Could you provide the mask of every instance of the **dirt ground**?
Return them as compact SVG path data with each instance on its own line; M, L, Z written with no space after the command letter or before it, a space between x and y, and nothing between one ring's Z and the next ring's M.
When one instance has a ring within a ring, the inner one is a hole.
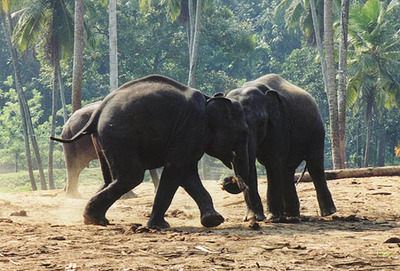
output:
M154 193L152 183L143 183L134 190L138 198L117 201L106 214L112 225L107 227L83 225L82 213L87 201L97 188L92 186L79 187L85 199L67 199L62 190L0 194L0 270L400 270L400 177L373 177L375 178L345 179L328 182L339 212L327 218L319 218L315 191L311 183L300 183L297 188L301 202L302 221L298 223L271 223L261 222L258 230L252 229L242 218L245 207L242 195L231 195L221 190L216 181L203 181L213 198L215 207L227 220L217 228L208 229L201 226L198 209L193 200L181 188L177 193L165 219L172 225L170 229L159 231L140 226L146 224L151 209ZM266 180L260 180L260 192L265 201Z

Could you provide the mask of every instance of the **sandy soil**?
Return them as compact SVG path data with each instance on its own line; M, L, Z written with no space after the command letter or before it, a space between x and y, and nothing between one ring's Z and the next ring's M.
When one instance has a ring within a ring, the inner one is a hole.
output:
M106 227L83 225L82 213L88 199L97 187L80 187L85 199L67 199L62 190L4 194L0 194L0 270L400 270L400 177L377 177L371 178L334 180L328 183L339 211L333 217L319 218L315 192L311 183L300 183L297 188L301 202L302 221L298 223L260 223L261 229L255 230L241 220L245 209L242 195L231 195L221 190L215 181L204 181L205 186L212 196L216 208L227 220L217 228L208 229L201 226L198 209L193 200L182 190L178 190L166 218L173 228L160 231L147 229L139 224L146 225L154 195L152 184L144 183L136 188L137 198L117 201L106 215L114 225ZM260 191L265 196L266 180L261 180Z

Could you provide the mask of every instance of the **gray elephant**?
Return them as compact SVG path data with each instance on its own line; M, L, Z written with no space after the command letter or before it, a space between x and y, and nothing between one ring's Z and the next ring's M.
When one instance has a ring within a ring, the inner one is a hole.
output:
M246 181L248 176L248 155L247 150L248 128L241 105L236 101L219 96L210 98L195 90L164 76L152 75L125 84L108 95L93 114L84 128L70 139L53 139L64 143L73 142L85 135L92 134L100 161L104 179L104 187L89 200L84 212L84 223L89 224L109 225L105 215L110 206L121 196L141 183L146 169L164 167L156 194L148 226L163 228L170 227L163 217L169 206L178 187L182 186L195 201L200 209L201 222L204 227L218 226L225 220L214 208L211 196L204 188L198 174L197 164L204 152L216 157L229 167L233 167L239 180Z
M257 184L256 159L266 168L268 181L267 196L268 219L279 219L285 217L298 217L300 213L299 202L294 181L295 170L304 159L306 161L306 165L313 180L322 217L337 212L326 182L324 171L324 142L325 132L323 122L315 100L304 90L290 83L276 74L268 74L253 81L247 82L240 88L227 93L227 97L239 101L243 107L249 128L249 142L248 146L249 158L249 188L244 193L248 209L244 220L254 217L258 220L265 220L262 203L258 191Z
M66 190L67 196L75 198L82 198L78 190L78 179L81 172L84 168L88 166L91 161L98 159L97 154L90 135L86 135L72 143L64 143L63 146L65 160L67 172L67 179ZM68 139L72 137L81 130L88 121L95 110L100 106L101 102L99 101L86 105L73 113L64 126L61 136L64 139ZM157 188L159 180L156 170L152 169L150 172L155 188Z

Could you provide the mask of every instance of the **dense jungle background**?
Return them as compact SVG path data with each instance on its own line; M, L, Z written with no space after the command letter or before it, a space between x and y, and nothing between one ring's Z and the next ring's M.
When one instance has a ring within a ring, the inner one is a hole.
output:
M296 1L258 0L246 1L210 0L203 3L201 30L198 40L198 59L196 69L195 87L204 93L211 95L217 92L226 92L267 73L276 73L311 93L318 103L326 128L325 169L333 168L328 97L324 85L319 55L308 1ZM349 21L346 126L346 167L398 165L400 161L395 152L400 140L399 120L400 82L399 20L400 12L397 1L350 1ZM70 23L73 23L74 1L69 0L49 1L32 1L15 1L8 10L3 6L1 15L3 19L9 14L13 30L13 43L16 47L22 87L29 107L43 166L47 169L49 158L49 138L51 127L52 96L54 64L49 41L54 37L45 26L20 34L23 27L29 27L29 21L20 19L23 12L34 4L45 15L49 6L38 4L54 2L56 10L61 5L63 14L51 17L63 30L59 36L60 83L57 87L65 98L66 117L71 115L73 36ZM189 56L187 37L187 26L175 11L178 1L151 1L117 0L118 42L118 74L119 84L151 74L163 74L186 84L188 80ZM11 56L7 42L7 32L4 19L0 31L0 173L27 171L27 160L22 129L22 124ZM83 54L82 104L100 100L110 92L109 27L108 2L91 0L85 2L85 48ZM200 167L202 179L217 179L226 172L222 164L207 156ZM55 186L61 188L65 180L64 161L61 145L56 143L53 158ZM333 1L335 55L338 62L340 1ZM62 101L59 96L56 105L57 113L55 134L59 135L64 124ZM323 34L322 16L323 12L323 1L315 1L317 14ZM37 169L39 163L33 158L33 168ZM260 174L266 173L259 166Z

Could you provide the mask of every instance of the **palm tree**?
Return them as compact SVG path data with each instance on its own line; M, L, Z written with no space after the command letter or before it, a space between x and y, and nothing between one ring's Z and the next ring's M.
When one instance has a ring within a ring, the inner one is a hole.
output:
M324 1L320 0L284 0L276 7L276 14L283 12L285 13L286 27L292 29L300 28L306 40L308 45L313 46L316 44L320 56L320 60L324 85L327 93L329 108L329 112L331 131L332 159L334 168L343 168L345 164L345 147L344 143L345 125L339 124L339 112L343 113L343 105L338 101L342 101L346 98L339 96L336 86L336 75L334 53L333 10L334 2L338 7L338 0L328 0ZM345 91L341 91L339 95L345 95ZM344 121L342 113L340 121ZM324 40L320 37L323 32ZM342 106L340 112L338 105ZM319 26L323 26L322 30Z
M1 19L9 50L11 57L14 70L16 88L18 96L18 100L20 108L20 113L22 118L25 149L31 185L33 190L37 189L33 173L29 140L30 138L38 166L41 186L42 189L46 189L46 182L43 170L42 162L34 128L33 127L30 111L25 96L22 86L19 69L18 56L17 52L12 44L12 33L14 28L10 14L11 10L11 1L4 0L0 2L0 7ZM18 1L13 1L14 6L18 6Z
M364 166L368 166L370 149L372 114L375 112L382 114L385 109L389 109L399 104L400 98L400 79L398 72L400 69L400 43L399 30L396 33L389 21L385 19L394 7L398 5L397 0L393 0L388 6L378 0L370 0L363 4L354 5L350 10L349 27L349 55L351 59L351 67L355 72L354 76L350 77L347 94L347 102L348 106L354 105L354 110L358 111L362 105L365 107L365 114L367 131Z
M302 0L283 0L276 8L275 13L278 14L284 12L284 16L287 30L291 30L296 31L299 29L305 38L309 46L313 46L317 45L318 40L317 35L321 36L323 33L323 28L324 0L308 0L310 1ZM321 26L321 28L317 28L316 25Z
M340 145L339 129L338 108L338 104L336 82L335 55L334 51L333 12L333 0L325 0L324 5L324 42L326 65L326 87L328 98L329 111L331 134L332 157L334 169L341 168Z
M51 128L51 137L55 134L57 103L58 78L60 67L60 61L63 57L67 57L71 53L73 46L73 19L64 0L34 0L28 7L21 10L16 14L20 16L17 26L14 31L14 42L19 45L20 50L23 51L34 45L39 38L43 40L46 54L49 62L53 69L52 107ZM48 171L49 185L51 189L54 189L53 164L53 154L54 142L49 140Z
M346 121L346 101L347 79L347 59L348 37L348 30L349 8L349 0L342 0L341 7L340 31L339 44L339 53L338 76L338 113L339 131L339 135L340 155L342 164L341 166L345 167L346 160L345 147Z
M118 57L117 52L118 54L117 37L117 23L116 8L117 4L116 0L109 0L109 49L110 53L109 57L110 61L110 92L118 87Z
M75 0L75 8L74 31L74 42L73 65L73 72L72 95L72 112L74 112L80 108L81 108L81 96L82 98L81 91L82 83L83 61L84 35L84 0Z

